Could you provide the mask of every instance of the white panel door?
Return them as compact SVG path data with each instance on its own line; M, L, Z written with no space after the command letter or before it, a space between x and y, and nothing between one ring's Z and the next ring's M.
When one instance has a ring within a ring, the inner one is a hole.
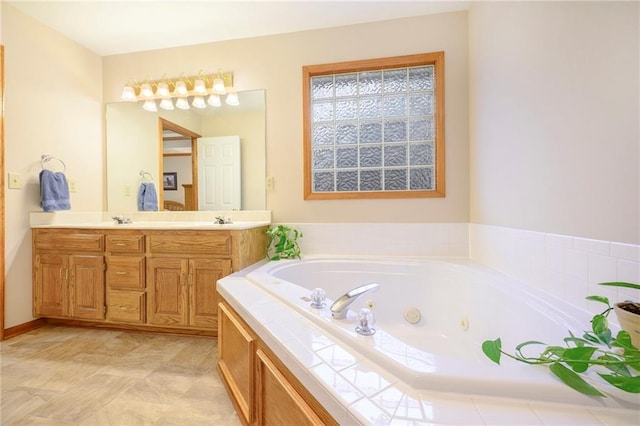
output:
M199 138L197 143L198 157L198 210L213 210L217 211L224 210L241 210L241 163L240 136L226 136L224 137L213 137Z

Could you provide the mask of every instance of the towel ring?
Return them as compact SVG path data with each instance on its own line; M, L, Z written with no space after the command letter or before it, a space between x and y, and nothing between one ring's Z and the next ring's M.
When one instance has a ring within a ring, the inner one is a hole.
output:
M56 160L61 164L63 168L62 172L66 172L66 165L62 159L46 154L41 155L41 165L42 169L46 169L46 168L45 164L51 161L52 160Z
M139 174L143 182L144 182L147 177L148 177L148 180L145 182L153 182L153 177L150 173L143 170L141 170Z

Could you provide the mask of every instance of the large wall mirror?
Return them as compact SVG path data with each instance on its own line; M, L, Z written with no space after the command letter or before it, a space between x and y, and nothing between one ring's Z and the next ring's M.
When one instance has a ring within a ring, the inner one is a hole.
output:
M264 90L238 92L240 105L232 106L224 104L220 107L194 108L179 110L151 112L143 110L141 103L120 102L106 104L107 209L112 212L130 212L138 210L137 198L140 185L151 180L155 185L160 201L160 210L165 210L165 199L168 205L182 205L185 210L199 210L198 193L193 196L189 191L198 191L199 183L197 171L199 159L197 146L200 141L214 138L237 137L240 141L240 210L266 210L265 176L266 172L266 139L265 94Z

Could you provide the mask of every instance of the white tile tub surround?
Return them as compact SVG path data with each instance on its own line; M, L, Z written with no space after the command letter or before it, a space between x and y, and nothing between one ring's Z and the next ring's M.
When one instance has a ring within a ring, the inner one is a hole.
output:
M316 255L356 255L379 256L413 256L422 257L427 256L468 257L469 237L469 223L396 223L392 224L384 223L292 223L287 225L301 231L304 236L298 241L303 254Z
M596 402L590 407L551 403L419 390L413 389L397 379L330 334L243 277L242 271L218 281L218 290L291 371L341 425L498 425L616 425L638 424L638 413L632 410L613 409L598 407Z
M640 291L629 289L599 286L598 282L611 281L623 281L640 283L640 246L636 245L551 234L477 224L469 224L469 256L477 261L502 272L529 285L536 287L593 313L601 312L602 304L585 300L586 296L598 294L609 297L611 303L627 299L640 300ZM615 315L609 318L615 322Z

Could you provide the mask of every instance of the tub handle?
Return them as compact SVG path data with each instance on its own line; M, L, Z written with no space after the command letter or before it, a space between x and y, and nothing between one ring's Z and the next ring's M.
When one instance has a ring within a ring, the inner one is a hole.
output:
M375 319L373 313L370 309L366 308L361 308L358 315L359 321L358 320L359 325L355 329L356 332L361 335L368 336L375 334L376 330L374 327L375 323Z
M312 291L311 296L311 307L315 309L323 309L326 305L325 301L326 299L326 293L324 289L320 288L316 288Z

